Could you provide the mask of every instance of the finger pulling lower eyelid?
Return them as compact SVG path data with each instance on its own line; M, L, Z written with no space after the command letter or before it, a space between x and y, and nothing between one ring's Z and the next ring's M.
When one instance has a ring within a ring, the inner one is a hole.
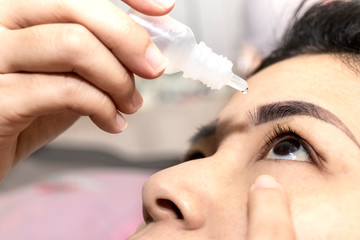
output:
M277 189L282 190L282 187L272 176L268 175L262 175L258 176L253 184L250 189L250 191L253 191L257 189Z

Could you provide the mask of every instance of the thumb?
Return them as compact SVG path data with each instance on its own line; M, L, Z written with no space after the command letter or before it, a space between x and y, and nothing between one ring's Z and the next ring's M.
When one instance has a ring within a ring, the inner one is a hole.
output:
M291 218L290 209L288 199L281 185L272 177L268 175L261 175L256 179L249 192L248 205L248 240L295 240L295 233Z

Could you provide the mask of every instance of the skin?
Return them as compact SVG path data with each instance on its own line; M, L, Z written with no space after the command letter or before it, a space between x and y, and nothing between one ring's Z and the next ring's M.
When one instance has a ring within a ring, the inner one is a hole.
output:
M99 0L27 0L0 0L0 77L0 150L1 154L0 169L0 179L3 179L11 167L64 131L82 115L89 116L98 127L110 133L118 133L124 130L127 124L121 113L132 114L142 106L142 97L135 88L133 73L148 79L160 76L165 69L167 61L151 41L146 31L138 25L123 12L109 1ZM165 5L156 0L124 0L130 7L149 15L162 15L167 13L173 8L174 2Z
M284 60L265 69L248 79L249 91L247 95L236 93L217 117L215 134L197 140L188 153L201 153L206 157L186 162L154 174L144 185L143 194L145 223L130 240L161 239L219 239L224 240L247 239L339 239L360 239L358 224L360 220L360 184L360 150L356 141L360 139L360 126L358 122L360 115L360 84L359 77L341 61L332 55L306 55ZM300 101L315 104L329 111L338 117L353 135L353 139L340 128L324 120L301 115L282 118L255 126L251 121L248 112L252 112L260 106L280 101ZM309 146L313 154L313 161L300 161L288 159L270 159L267 154L274 145L270 145L263 155L258 154L265 144L267 137L279 126L291 127ZM273 176L283 187L278 187L268 175Z

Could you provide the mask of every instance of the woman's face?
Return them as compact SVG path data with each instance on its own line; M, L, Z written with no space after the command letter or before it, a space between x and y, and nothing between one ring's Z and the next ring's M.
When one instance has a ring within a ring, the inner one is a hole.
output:
M191 239L202 240L211 239L232 240L245 239L247 226L247 199L249 188L256 177L262 174L272 175L281 183L289 199L293 222L298 239L360 239L360 143L360 78L341 61L331 55L297 56L269 67L248 79L249 91L248 95L235 94L216 119L194 138L194 143L188 153L189 158L199 158L190 160L155 174L146 183L143 191L145 225L133 236L132 240L149 239Z

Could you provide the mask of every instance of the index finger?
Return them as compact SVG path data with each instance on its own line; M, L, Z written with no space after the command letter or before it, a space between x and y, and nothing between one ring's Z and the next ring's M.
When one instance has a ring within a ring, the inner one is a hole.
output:
M249 193L248 206L248 240L294 240L296 239L291 217L290 209L287 197L279 183L272 177L268 175L261 175L256 180Z
M10 0L8 1L1 1L0 16L0 24L10 29L15 29L24 28L36 25L54 23L74 23L81 24L93 33L129 70L144 78L154 78L160 75L165 68L166 60L158 50L152 43L150 38L145 30L137 24L124 12L109 1L99 0L54 0L50 1L38 0ZM148 13L158 14L165 13L171 9L149 4L152 1L126 0L127 3ZM140 1L143 5L140 8Z

